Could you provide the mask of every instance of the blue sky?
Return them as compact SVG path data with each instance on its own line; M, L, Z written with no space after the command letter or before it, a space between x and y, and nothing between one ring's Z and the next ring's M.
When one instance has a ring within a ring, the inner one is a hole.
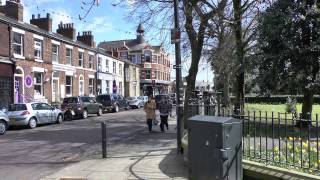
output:
M132 21L128 21L127 16L133 0L128 0L125 8L122 6L112 6L120 0L100 0L99 6L94 6L90 12L84 20L79 21L79 14L82 18L85 14L87 12L80 7L86 8L90 8L81 2L89 3L93 0L21 0L24 5L24 21L29 23L32 14L41 14L41 18L50 12L53 20L53 31L55 32L60 21L64 23L69 23L73 22L77 31L77 32L88 31L92 31L96 42L117 40L122 39L132 39L136 37L136 30L139 20ZM199 72L197 79L201 81L203 80L207 81L207 74L208 64L200 61ZM154 39L150 42L154 45L160 44L160 40L158 41L154 38L149 37L149 34L154 34L146 32L146 39ZM174 45L165 50L171 54L171 61L174 62ZM187 75L188 65L184 65L184 69L182 71L183 75ZM173 70L170 77L175 77L175 71ZM212 77L210 70L209 71L209 82Z

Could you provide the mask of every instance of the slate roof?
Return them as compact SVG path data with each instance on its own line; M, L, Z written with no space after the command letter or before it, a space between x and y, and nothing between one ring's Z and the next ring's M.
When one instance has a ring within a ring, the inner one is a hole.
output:
M0 14L0 22L7 23L5 24L10 24L15 27L25 30L27 30L36 34L48 37L52 39L59 40L65 43L69 43L68 44L80 46L84 48L88 49L92 51L96 51L96 49L89 46L79 41L73 40L71 39L54 32L49 32L38 27L38 26L23 22L19 21L15 19L4 15L5 14Z

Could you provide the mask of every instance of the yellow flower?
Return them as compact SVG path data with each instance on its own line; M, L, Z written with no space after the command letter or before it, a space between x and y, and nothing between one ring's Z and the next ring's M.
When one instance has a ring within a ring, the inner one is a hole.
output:
M290 139L288 140L293 141L293 138L291 137L288 138Z
M312 147L311 150L313 152L317 152L317 148L316 147Z
M280 151L279 150L279 149L276 145L274 148L275 153L276 152Z
M302 146L307 149L309 146L310 145L306 142L304 142L303 141Z
M289 146L287 146L289 150L290 150L294 147L290 144L287 145Z

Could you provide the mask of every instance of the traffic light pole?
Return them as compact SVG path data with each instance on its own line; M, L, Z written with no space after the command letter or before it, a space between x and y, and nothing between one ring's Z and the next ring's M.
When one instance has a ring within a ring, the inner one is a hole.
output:
M176 103L176 107L177 127L177 148L178 152L182 153L181 140L181 119L182 121L181 114L181 109L183 106L181 102L181 96L180 92L181 84L181 57L180 40L176 40L175 43L175 49L176 69L176 96L177 100ZM178 0L174 0L174 16L175 30L177 30L180 35L179 21L178 2Z

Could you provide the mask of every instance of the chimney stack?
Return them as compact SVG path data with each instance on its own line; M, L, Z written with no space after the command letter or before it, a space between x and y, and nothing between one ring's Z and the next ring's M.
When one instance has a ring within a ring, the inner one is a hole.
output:
M78 33L77 40L89 46L94 48L95 46L94 38L91 31L84 31L81 36L80 33Z
M32 19L30 20L30 24L36 25L37 26L42 29L47 31L50 32L52 31L52 20L49 13L47 13L46 17L41 18L39 13L38 15L38 19L37 17L36 19L34 14L32 15Z
M75 39L75 35L76 31L74 27L74 24L73 23L69 23L63 24L61 21L60 24L58 26L57 33L69 38L73 40Z
M19 21L23 21L23 7L19 0L6 0L6 4L3 6L0 5L0 13L2 13L9 17L13 18Z

